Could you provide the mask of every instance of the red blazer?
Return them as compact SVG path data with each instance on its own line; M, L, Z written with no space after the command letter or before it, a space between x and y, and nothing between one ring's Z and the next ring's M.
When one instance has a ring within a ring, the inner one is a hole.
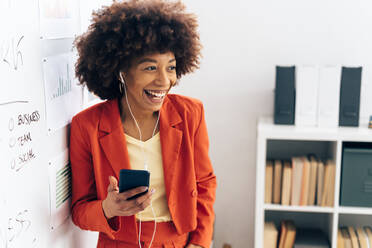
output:
M213 205L215 198L216 180L208 153L209 145L203 107L201 103L197 100L177 95L170 94L164 100L161 110L159 124L166 193L170 212L176 229L179 234L190 233L190 242L204 247L210 247L213 229L214 215ZM106 239L133 241L138 241L138 233L135 216L116 217L107 222L102 209L102 201L106 198L109 182L108 177L112 175L118 179L119 169L129 169L130 165L124 132L122 126L117 100L109 100L86 109L74 117L71 124L70 149L70 157L72 172L72 221L82 229L100 232L99 245Z

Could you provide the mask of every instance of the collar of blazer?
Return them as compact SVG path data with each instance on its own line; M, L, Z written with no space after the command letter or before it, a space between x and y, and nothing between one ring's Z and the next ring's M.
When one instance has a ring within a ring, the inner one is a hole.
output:
M100 136L99 141L104 152L111 165L116 176L118 179L120 169L131 169L124 132L121 122L117 99L113 100L110 100L105 103L102 110L98 129L106 134ZM170 196L170 190L172 187L172 181L181 145L183 131L175 126L183 121L180 115L168 95L164 100L160 113L159 125L164 173L167 195Z

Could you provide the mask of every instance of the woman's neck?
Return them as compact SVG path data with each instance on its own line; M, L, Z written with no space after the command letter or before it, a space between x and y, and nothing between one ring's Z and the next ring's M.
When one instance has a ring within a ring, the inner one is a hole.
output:
M129 102L130 106L130 108L128 105L125 99L125 97L122 97L119 101L119 106L122 122L126 119L132 119L132 113L134 117L138 123L141 123L153 120L155 118L156 120L158 112L149 111L145 111L140 109L136 107L136 105Z
M157 133L159 127L158 123L157 125L158 112L142 111L137 108L132 104L130 105L130 109L129 108L125 99L126 98L122 98L119 102L120 116L121 114L121 120L125 133L133 137L138 139L142 139L143 142L151 138L155 128L155 133ZM141 132L141 138L139 135L138 129L135 122L137 122ZM132 114L131 114L130 110L131 108Z

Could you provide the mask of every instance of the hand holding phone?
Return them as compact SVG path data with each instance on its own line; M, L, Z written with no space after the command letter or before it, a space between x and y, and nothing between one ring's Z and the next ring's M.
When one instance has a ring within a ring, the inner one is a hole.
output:
M111 176L109 178L110 183L108 187L108 191L107 196L102 202L102 207L105 217L108 219L112 218L116 216L130 216L136 214L144 209L149 206L151 202L151 198L155 190L148 191L148 187L141 186L119 193L118 181L115 177ZM128 200L129 199L143 192L143 195L137 197L136 199Z

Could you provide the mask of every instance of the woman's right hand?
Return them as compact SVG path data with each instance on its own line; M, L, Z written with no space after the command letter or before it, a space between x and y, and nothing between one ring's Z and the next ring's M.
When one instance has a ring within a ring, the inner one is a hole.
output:
M106 199L102 203L102 207L107 220L116 216L130 216L136 214L144 209L150 205L151 201L152 194L154 193L154 189L145 194L135 199L127 200L129 198L133 196L143 192L147 190L147 187L139 187L120 193L119 192L118 183L115 177L111 176L109 178L110 183L108 187L108 193Z

